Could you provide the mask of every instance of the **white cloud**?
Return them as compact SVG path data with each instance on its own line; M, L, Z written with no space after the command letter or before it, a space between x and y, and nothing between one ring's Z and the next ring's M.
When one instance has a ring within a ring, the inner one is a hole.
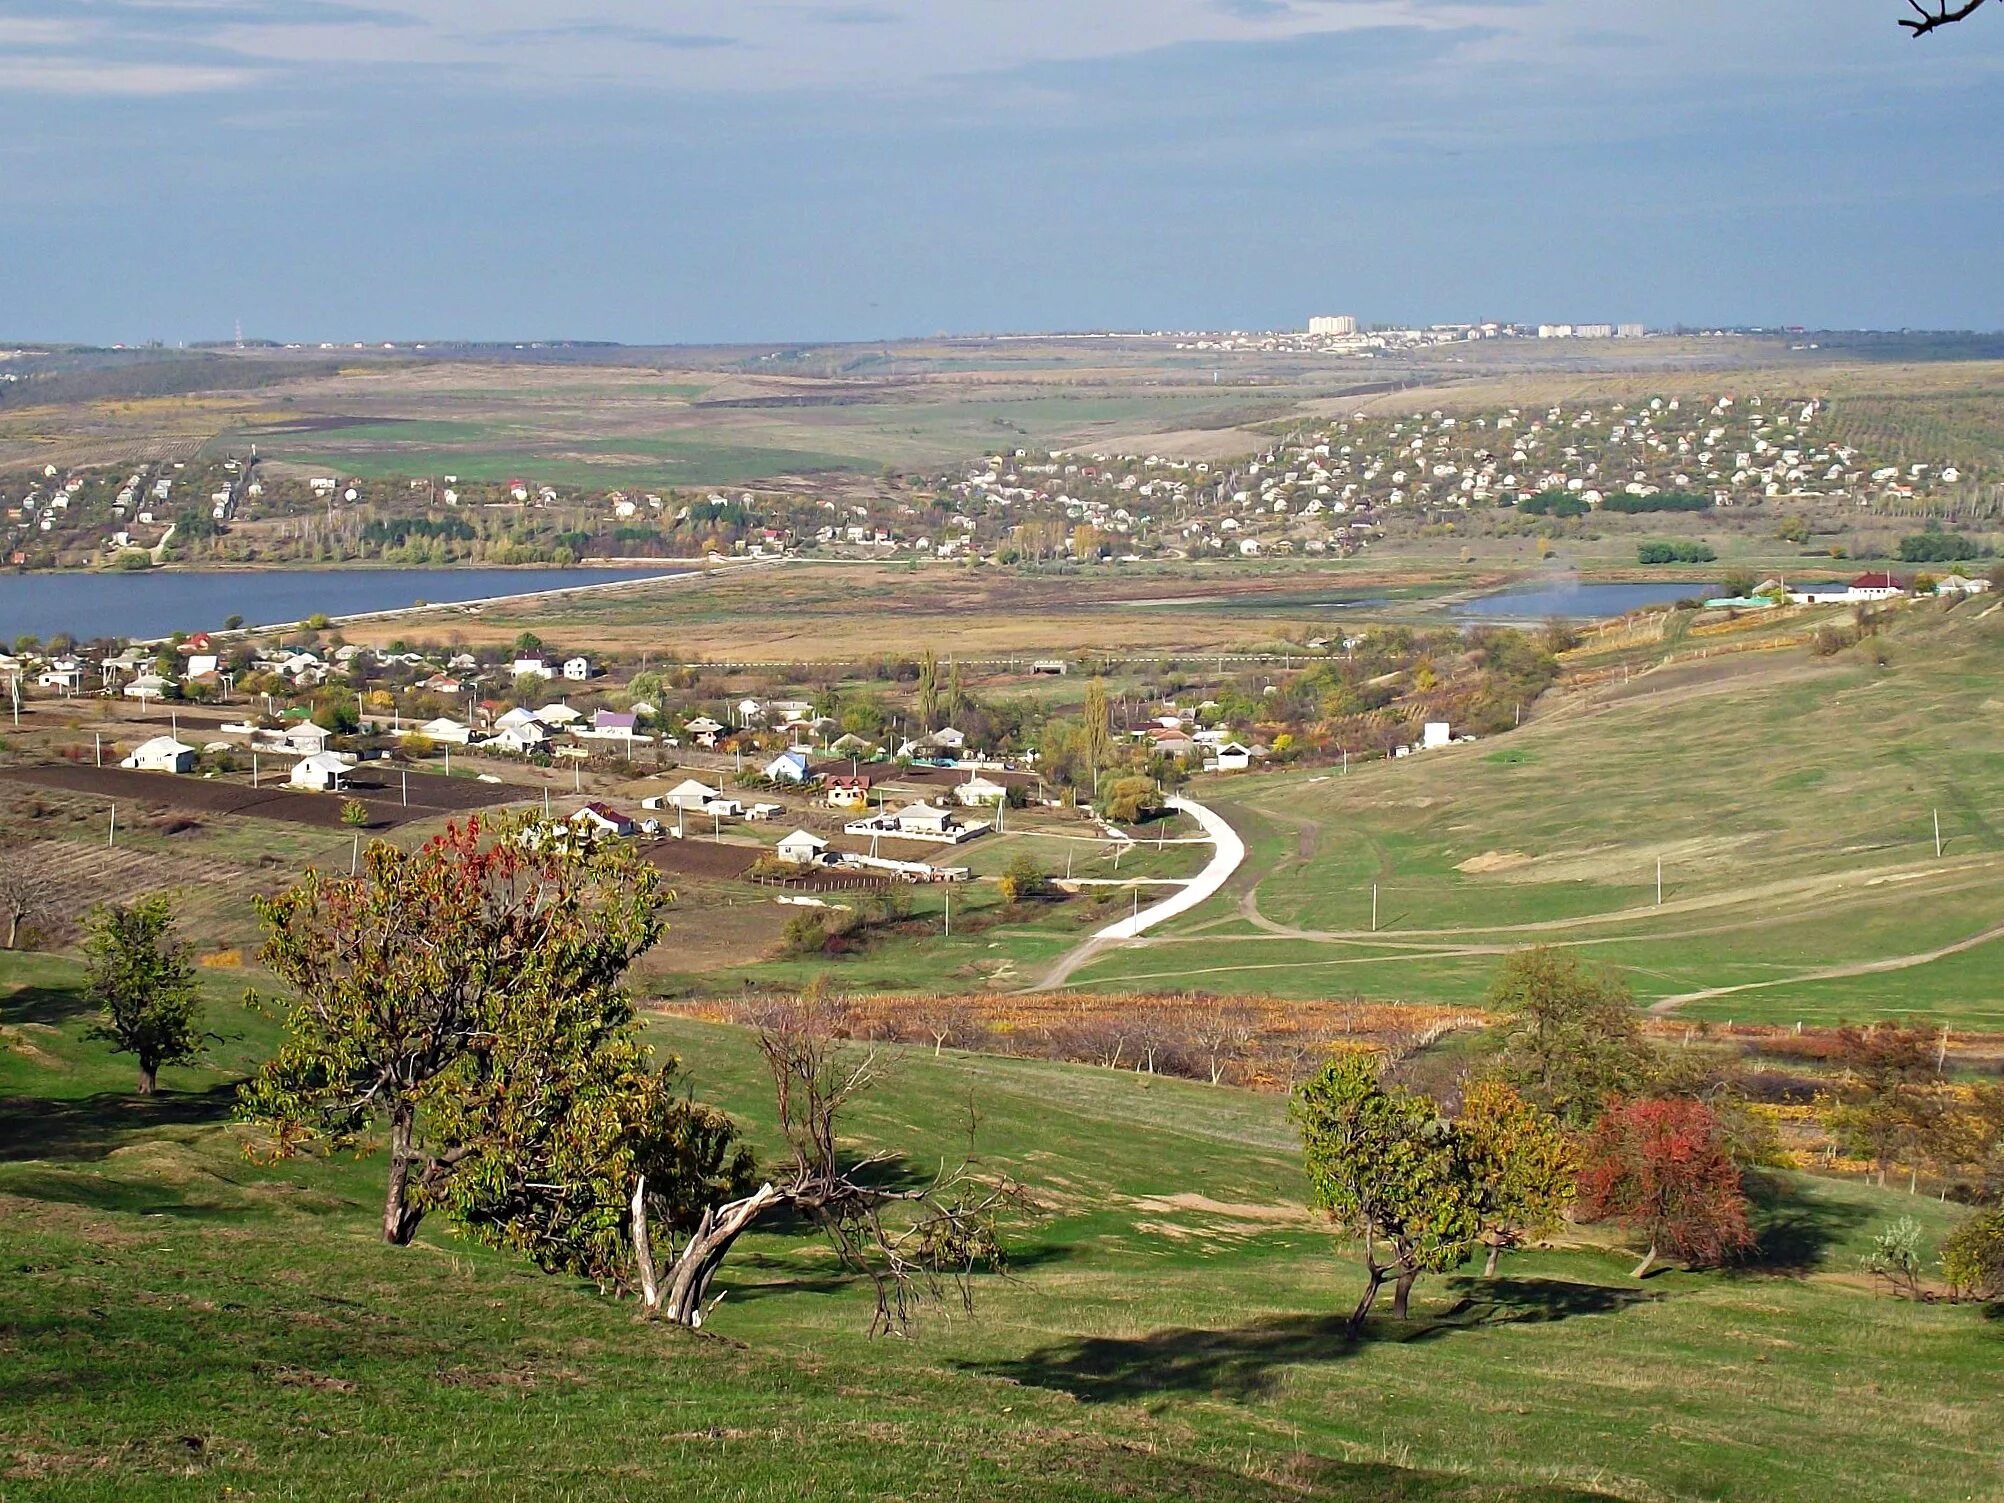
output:
M96 61L72 57L39 58L23 56L0 59L0 91L78 96L156 97L234 89L251 81L255 74L242 68L163 63Z

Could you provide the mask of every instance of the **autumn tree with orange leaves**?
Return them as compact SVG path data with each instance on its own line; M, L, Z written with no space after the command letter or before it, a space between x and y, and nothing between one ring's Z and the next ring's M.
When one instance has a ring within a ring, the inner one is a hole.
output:
M1646 1240L1647 1249L1632 1276L1645 1277L1663 1250L1694 1267L1714 1266L1753 1246L1746 1195L1723 1128L1710 1106L1696 1100L1669 1098L1611 1102L1586 1138L1579 1184L1579 1216L1586 1221L1615 1220Z
M583 1190L577 1162L563 1183L583 1199L573 1208L537 1201L511 1179L551 1158L589 1158L588 1140L628 1152L636 1124L663 1123L669 1091L634 1035L624 973L662 931L659 876L626 845L566 842L529 821L474 818L407 852L383 840L370 844L355 876L309 871L297 887L257 905L269 933L260 958L295 994L283 1011L288 1040L241 1092L239 1116L265 1127L278 1154L352 1146L374 1130L387 1131L389 1154L381 1233L390 1244L408 1244L428 1210L450 1205L456 1184L487 1188L455 1208L491 1240L522 1245L552 1267L578 1263L560 1244L579 1231L607 1245L584 1264L602 1263L621 1237L620 1197ZM731 1181L727 1151L715 1166Z

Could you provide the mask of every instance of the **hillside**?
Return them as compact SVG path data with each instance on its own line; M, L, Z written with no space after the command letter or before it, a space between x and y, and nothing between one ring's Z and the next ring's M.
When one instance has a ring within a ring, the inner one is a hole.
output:
M1462 1002L1479 997L1496 954L1534 941L1575 945L1626 971L1640 998L1688 1016L1786 1021L1923 1013L1986 1029L2004 1022L2004 917L1994 899L2004 872L2003 749L2004 609L1926 602L1856 647L1822 658L1799 646L1705 658L1688 642L1665 667L1662 647L1590 677L1591 686L1547 701L1531 723L1505 738L1352 769L1209 781L1197 790L1243 829L1253 854L1232 888L1158 938L1105 955L1070 979L1101 990L1127 984Z
M983 1160L1025 1177L1046 1214L1013 1236L1014 1277L984 1280L972 1318L933 1318L909 1342L866 1339L869 1296L804 1232L768 1234L725 1270L725 1299L702 1338L632 1322L630 1308L427 1227L410 1250L385 1249L372 1236L381 1160L257 1167L225 1123L229 1080L270 1045L269 1025L211 988L212 1063L167 1075L162 1097L135 1103L126 1066L82 1038L73 966L7 957L0 967L0 1244L10 1295L0 1314L0 1492L12 1498L329 1497L1223 1499L1913 1498L1993 1494L2004 1482L1996 1455L1995 1330L1968 1308L1912 1306L1870 1293L1852 1271L1867 1236L1894 1214L1915 1214L1936 1238L1952 1213L1922 1198L1786 1178L1763 1209L1767 1273L1627 1279L1628 1254L1590 1242L1510 1258L1499 1281L1426 1280L1411 1325L1382 1322L1352 1347L1339 1326L1357 1285L1352 1256L1306 1214L1297 1155L1277 1099L1107 1071L920 1052L896 1054L888 1085L851 1122L856 1149L958 1153L971 1107ZM702 1095L725 1104L769 1144L769 1111L748 1038L726 1027L661 1024Z

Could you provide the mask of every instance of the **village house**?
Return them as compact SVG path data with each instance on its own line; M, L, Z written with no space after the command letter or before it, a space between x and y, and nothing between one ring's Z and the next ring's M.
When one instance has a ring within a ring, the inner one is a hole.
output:
M480 749L505 754L527 755L546 748L551 740L550 731L539 722L531 719L525 722L503 727L496 734L480 744Z
M589 801L569 817L569 825L592 840L609 837L629 838L638 832L635 823L622 813L603 803Z
M1216 746L1213 756L1213 768L1219 772L1242 771L1249 770L1252 757L1251 749L1235 741L1225 741Z
M859 810L868 808L871 785L870 777L842 775L828 778L826 782L825 801L830 808L840 810Z
M1005 785L975 773L953 789L953 796L956 802L963 807L995 807L1005 802L1008 796L1008 790Z
M170 681L155 673L145 673L136 677L124 686L121 692L123 696L143 700L164 698L172 686Z
M354 763L337 753L322 751L305 758L294 765L287 780L289 786L300 789L323 792L337 792L344 788L347 777L352 773Z
M775 851L779 859L795 865L809 866L823 864L828 858L828 842L810 832L797 829L778 842Z
M587 657L580 655L566 659L562 666L562 676L567 682L586 682L595 676L596 670L591 662Z
M601 709L594 712L590 734L601 738L630 741L650 739L638 734L638 715L631 712L620 712Z
M121 761L121 767L137 770L180 774L192 771L197 755L196 748L180 742L172 736L158 736L141 743L132 753Z
M695 779L688 779L661 795L660 807L697 811L705 809L710 802L719 798L719 791Z
M545 658L537 655L519 656L513 660L510 671L514 678L535 677L546 679L553 678L556 672Z
M401 735L422 737L435 743L465 746L470 742L472 734L471 728L449 717L438 717L414 728L406 728L401 731Z
M807 783L812 776L808 754L803 749L793 748L779 754L766 764L762 770L764 776L772 781L799 784Z

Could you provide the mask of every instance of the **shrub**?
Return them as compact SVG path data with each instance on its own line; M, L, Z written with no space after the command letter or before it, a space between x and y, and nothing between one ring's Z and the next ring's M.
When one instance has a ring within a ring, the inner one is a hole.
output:
M1952 1290L1960 1297L1982 1300L2004 1299L2004 1207L1974 1215L1947 1238L1942 1247L1942 1265Z
M1527 515L1563 518L1577 518L1587 515L1590 509L1587 502L1579 495L1565 490L1555 489L1537 493L1518 502L1518 509Z
M998 882L1004 902L1013 904L1046 896L1052 891L1050 877L1029 857L1025 855L1015 858Z
M1883 1280L1897 1293L1909 1298L1918 1298L1920 1273L1922 1265L1921 1246L1922 1228L1913 1218L1902 1216L1874 1238L1871 1251L1860 1260L1862 1268L1877 1280Z
M1695 493L1667 491L1643 496L1619 494L1606 497L1601 504L1602 510L1617 514L1636 514L1656 512L1704 512L1712 509L1713 503L1710 497Z
M1638 544L1638 561L1642 564L1701 563L1715 561L1718 555L1710 545L1700 541L1664 540L1650 540Z
M1898 555L1901 561L1911 563L1934 562L1949 562L1977 558L1979 551L1977 545L1968 537L1943 531L1933 525L1921 533L1905 536L1900 541Z

